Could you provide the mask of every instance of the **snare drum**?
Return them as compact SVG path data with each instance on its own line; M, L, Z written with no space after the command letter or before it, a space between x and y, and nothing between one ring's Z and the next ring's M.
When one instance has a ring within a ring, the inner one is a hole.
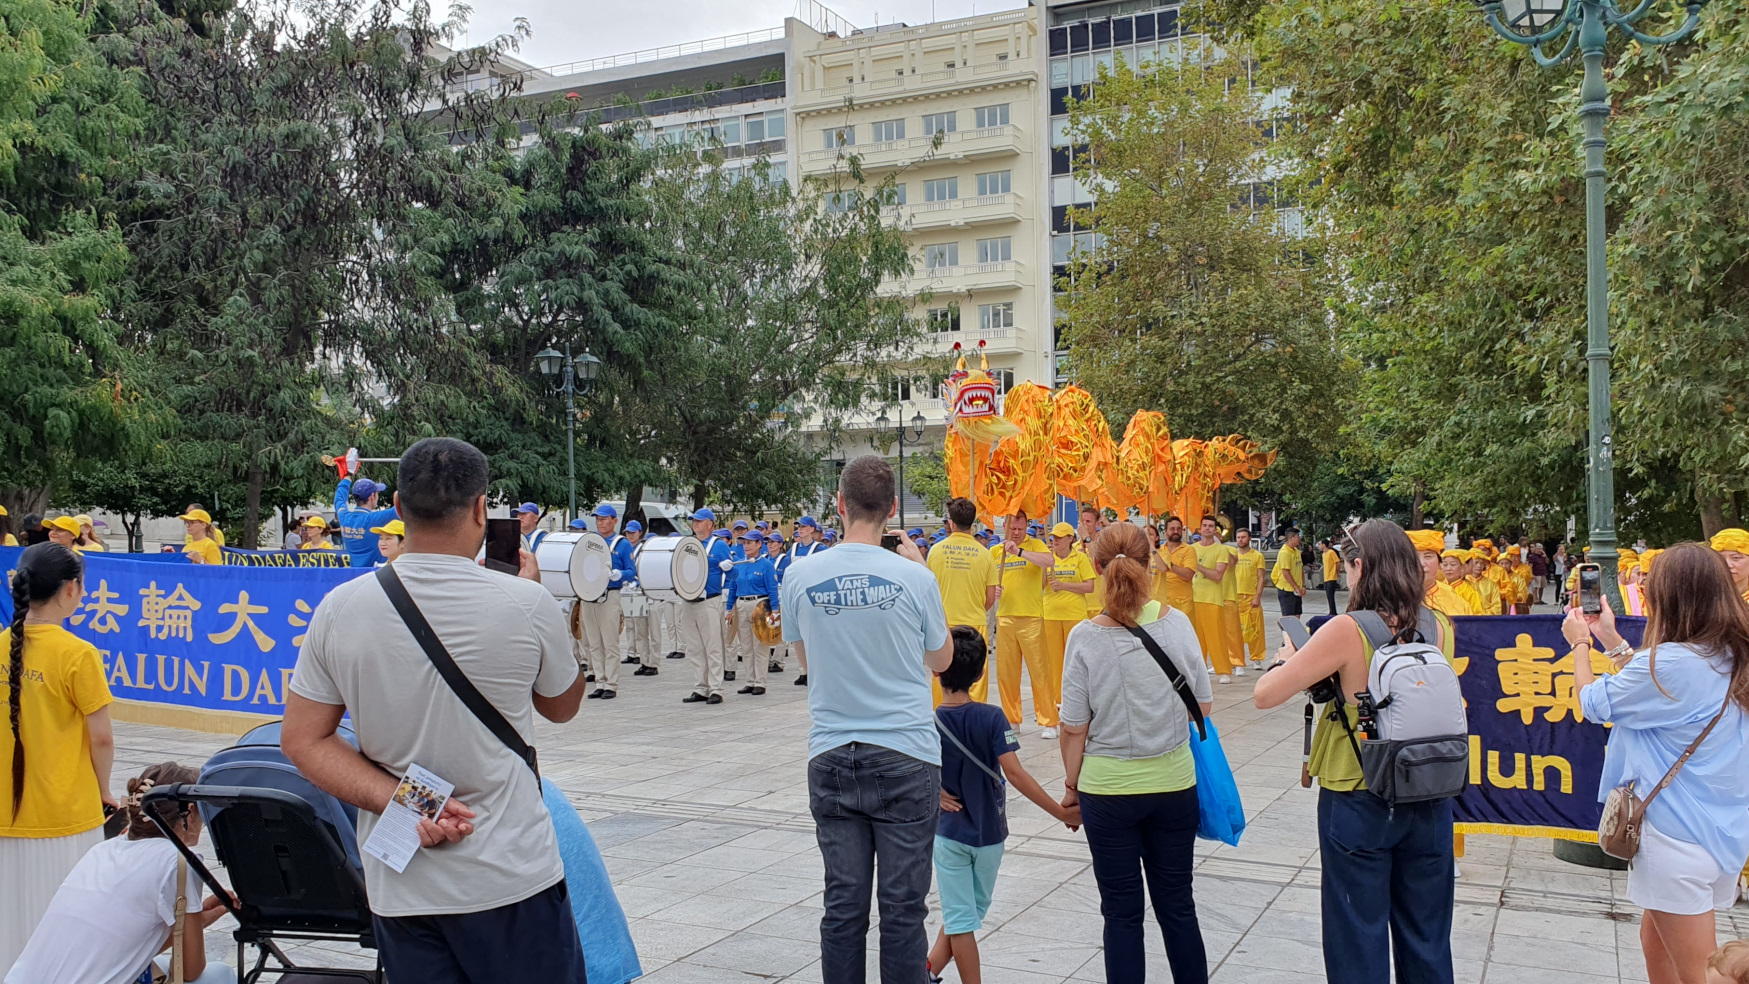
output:
M634 556L634 563L643 592L650 599L666 601L693 602L702 600L705 596L708 573L708 555L701 541L691 535L645 539L639 546Z
M595 602L602 600L610 585L611 554L607 541L596 532L567 532L550 533L536 546L535 555L542 582L556 598Z

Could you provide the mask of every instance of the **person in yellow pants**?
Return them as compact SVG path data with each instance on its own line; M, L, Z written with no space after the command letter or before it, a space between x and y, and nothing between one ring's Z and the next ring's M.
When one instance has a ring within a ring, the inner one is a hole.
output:
M1043 575L1054 559L1045 544L1027 533L1027 515L1020 511L1006 520L1004 539L991 548L990 555L999 571L996 639L998 688L1001 704L1009 723L1018 724L1022 721L1021 675L1023 662L1032 685L1036 719L1042 727L1047 719L1055 725L1056 695L1051 689L1045 673L1043 626Z
M1192 620L1206 664L1212 667L1220 684L1232 683L1232 667L1225 632L1225 594L1221 582L1231 562L1231 550L1219 542L1217 525L1211 516L1203 519L1200 530L1201 542L1192 548L1195 555L1195 575L1192 581Z
M977 519L975 505L966 498L949 499L945 507L949 535L928 552L928 565L935 576L949 626L968 625L975 628L988 639L986 612L995 605L999 578L997 563L988 549L977 541L971 533ZM969 689L972 700L986 703L988 686L988 663L983 674ZM939 681L932 678L934 705L940 706L943 697Z
M1252 548L1250 530L1242 529L1235 534L1235 563L1238 592L1238 605L1243 643L1250 661L1254 665L1260 664L1266 659L1264 622L1262 605L1265 559L1262 551Z
M1066 523L1058 523L1051 531L1051 551L1053 562L1046 572L1043 614L1045 661L1045 674L1058 700L1054 700L1049 722L1040 721L1046 728L1041 737L1054 737L1057 720L1055 703L1060 699L1063 662L1067 637L1072 629L1087 618L1087 600L1093 591L1095 575L1091 559L1077 545L1075 528ZM1035 684L1035 706L1039 699Z
M1223 607L1223 637L1234 676L1242 678L1245 674L1245 662L1243 626L1239 603L1237 554L1234 548L1228 547L1228 561L1222 577ZM1218 543L1221 531L1217 522L1216 534Z
M1184 525L1178 517L1169 517L1165 529L1165 540L1156 551L1150 567L1154 580L1151 594L1153 599L1193 617L1193 594L1192 587L1196 563L1194 548L1184 543Z

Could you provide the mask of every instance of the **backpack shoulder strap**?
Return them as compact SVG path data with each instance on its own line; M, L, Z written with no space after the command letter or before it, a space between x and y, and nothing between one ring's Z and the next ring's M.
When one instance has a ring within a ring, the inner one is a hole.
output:
M393 606L430 661L454 693L487 729L528 765L535 774L538 784L539 774L536 750L526 742L499 710L476 688L456 663L410 596L391 564L377 569L376 578Z
M1394 635L1377 611L1363 610L1349 613L1359 627L1374 651L1395 642Z

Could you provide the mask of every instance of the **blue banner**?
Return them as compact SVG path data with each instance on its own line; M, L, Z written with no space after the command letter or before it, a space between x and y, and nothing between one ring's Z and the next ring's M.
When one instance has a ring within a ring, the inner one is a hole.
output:
M225 565L268 567L317 567L342 568L350 566L350 554L337 548L328 550L250 550L238 548L222 547L221 552Z
M139 562L150 555L88 553L86 559L84 604L66 623L72 632L92 642L101 653L111 693L119 698L204 709L275 715L283 713L285 689L314 609L332 588L369 571L344 567L271 567L203 565ZM0 548L0 564L10 581L22 548ZM9 590L0 597L0 620L12 622Z
M1454 809L1459 832L1508 834L1594 841L1601 810L1598 794L1608 727L1581 719L1569 649L1561 633L1562 615L1454 617L1457 668L1465 695L1470 738L1470 782ZM1619 617L1616 624L1624 637L1637 646L1644 630L1644 618ZM1607 660L1593 651L1593 668L1599 675L1615 672Z

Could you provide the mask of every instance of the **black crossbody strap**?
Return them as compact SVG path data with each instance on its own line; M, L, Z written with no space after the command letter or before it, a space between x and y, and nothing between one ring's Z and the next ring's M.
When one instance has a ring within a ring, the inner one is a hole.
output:
M487 729L530 767L539 781L539 771L536 750L528 744L502 714L472 683L455 662L407 591L391 564L377 569L376 578L393 606L430 661L454 693Z
M1203 714L1196 696L1192 693L1187 680L1151 635L1139 626L1130 625L1126 627L1131 634L1138 639L1167 676L1173 688L1183 701L1191 719L1196 725L1200 738L1206 740L1207 732Z
M941 721L938 710L935 723L939 732L945 737L970 761L994 780L999 786L1005 784L1005 779L977 756Z

